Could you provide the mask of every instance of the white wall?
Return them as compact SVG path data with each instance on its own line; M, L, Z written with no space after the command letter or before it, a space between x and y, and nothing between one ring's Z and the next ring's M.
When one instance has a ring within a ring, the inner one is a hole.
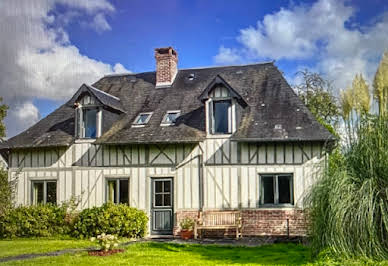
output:
M13 151L10 158L10 178L18 178L17 194L16 203L27 205L31 203L31 180L57 180L57 196L58 202L68 201L73 195L81 199L80 208L85 208L102 205L105 201L105 178L124 177L129 177L130 205L134 207L149 211L151 197L150 192L150 186L151 177L174 177L174 210L181 210L199 209L203 197L204 209L213 209L256 208L260 197L258 188L259 174L270 173L291 173L294 177L294 197L296 206L302 207L302 200L316 173L316 162L321 158L322 146L316 143L307 143L302 145L281 143L277 144L242 143L238 144L226 139L208 139L199 145L190 144L168 145L159 145L96 146L89 143L78 143L66 148L42 149L36 149ZM200 192L201 185L204 189L202 199ZM200 155L203 155L203 165L201 165Z

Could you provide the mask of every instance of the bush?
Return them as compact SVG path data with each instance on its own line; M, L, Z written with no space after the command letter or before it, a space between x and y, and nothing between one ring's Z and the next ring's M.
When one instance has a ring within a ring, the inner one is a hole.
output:
M118 246L118 238L114 235L113 235L102 233L103 234L96 236L98 237L93 237L90 239L92 242L97 241L98 244L100 248L100 250L109 251L107 250L112 250Z
M87 238L105 233L123 237L135 238L142 237L145 235L147 228L148 217L143 211L120 204L116 205L112 203L107 203L100 207L95 207L83 210L78 216L78 220L75 224L73 234L76 237L83 238Z
M357 133L358 137L344 153L335 152L330 157L329 166L322 178L314 186L308 199L310 209L312 242L314 253L326 251L342 257L360 257L383 260L388 258L388 145L388 118L368 117L362 121L360 128Z
M12 187L10 183L8 181L8 174L5 170L0 168L0 215L1 215L12 207Z
M23 206L6 210L4 213L0 214L0 238L25 237L48 237L61 235L69 233L70 229L65 221L66 209L50 204L45 205Z

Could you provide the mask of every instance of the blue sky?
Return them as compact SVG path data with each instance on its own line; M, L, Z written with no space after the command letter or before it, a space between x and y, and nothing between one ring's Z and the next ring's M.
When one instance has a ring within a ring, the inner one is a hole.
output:
M5 44L0 50L0 59L10 67L0 75L0 92L10 106L10 115L6 121L9 136L17 134L51 112L70 97L83 82L92 83L105 74L112 73L154 71L154 47L174 46L179 53L179 68L247 63L276 60L276 64L285 74L290 83L297 82L294 74L299 70L307 67L324 75L335 82L337 90L344 88L355 74L361 72L370 80L383 51L388 48L388 0L350 1L320 0L316 1L289 1L285 0L271 1L211 1L207 0L191 1L176 0L150 1L133 0L129 1L109 0L84 1L80 0L31 1L25 0L5 0L0 3L0 33L4 36Z

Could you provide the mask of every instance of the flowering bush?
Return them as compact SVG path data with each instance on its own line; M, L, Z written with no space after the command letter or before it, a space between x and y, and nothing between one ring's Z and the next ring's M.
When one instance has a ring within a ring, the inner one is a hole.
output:
M184 230L193 230L195 222L194 220L189 218L187 218L183 219L180 223L180 227Z
M107 250L112 250L116 247L118 246L118 238L114 235L102 233L103 234L96 236L98 237L92 237L90 240L93 242L97 241L98 245L100 246L100 250L109 251Z

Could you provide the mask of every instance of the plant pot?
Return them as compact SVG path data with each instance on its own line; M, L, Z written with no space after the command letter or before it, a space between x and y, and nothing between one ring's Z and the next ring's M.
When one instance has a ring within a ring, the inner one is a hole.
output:
M186 240L189 239L193 238L193 231L191 230L186 229L182 229L180 232L181 238L182 239Z

